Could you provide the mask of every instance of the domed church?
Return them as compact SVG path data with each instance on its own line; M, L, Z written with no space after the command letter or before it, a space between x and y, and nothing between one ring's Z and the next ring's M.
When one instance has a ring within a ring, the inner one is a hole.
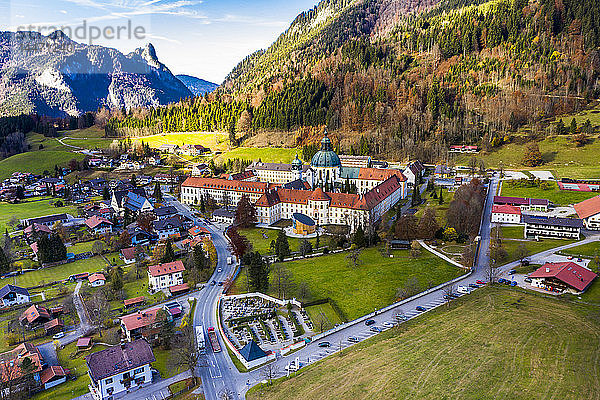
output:
M334 184L339 181L342 170L342 165L339 157L333 149L332 143L328 136L326 131L321 143L321 149L311 158L311 167L314 172L314 186L327 187L333 187Z

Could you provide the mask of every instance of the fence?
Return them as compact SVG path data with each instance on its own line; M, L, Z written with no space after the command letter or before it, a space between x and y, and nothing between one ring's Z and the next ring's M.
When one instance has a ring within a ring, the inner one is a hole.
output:
M238 299L255 297L259 297L263 299L277 304L281 306L287 306L288 302L302 309L302 303L298 301L294 298L289 300L280 300L276 298L269 296L259 292L254 292L252 293L241 294L235 295L227 295L226 298L234 298Z

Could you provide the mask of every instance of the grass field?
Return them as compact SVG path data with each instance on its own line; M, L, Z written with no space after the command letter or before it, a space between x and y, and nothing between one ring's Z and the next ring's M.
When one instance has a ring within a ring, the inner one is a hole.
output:
M430 196L434 193L432 192L423 192L422 199L426 201L417 207L419 209L415 215L420 218L423 214L426 208L434 208L436 212L436 215L438 222L441 226L445 225L446 219L446 213L453 198L454 194L453 192L450 192L446 189L442 189L443 193L443 204L439 205L439 198L434 198ZM439 188L435 188L436 191L439 197Z
M77 217L77 208L74 206L55 207L50 205L48 202L57 200L49 197L39 197L26 200L23 202L15 204L0 202L0 231L4 232L7 227L11 231L13 230L7 224L13 216L17 217L18 219L31 218L60 213L67 213Z
M157 135L141 137L132 137L131 140L139 140L149 144L150 147L157 148L164 144L175 144L181 147L183 144L199 144L212 150L223 150L227 149L227 134L221 133L199 132L185 132L183 133L169 133Z
M507 181L503 181L501 194L502 196L517 197L536 198L547 199L557 205L567 205L577 203L587 199L598 195L597 193L591 192L565 191L558 188L557 184L553 182L548 183L553 187L550 189L544 190L538 187L521 187L511 186Z
M240 147L224 153L216 158L215 162L224 162L229 159L233 159L237 158L252 161L260 159L264 162L285 163L290 163L295 158L296 154L300 154L300 150L295 148L271 148L267 147L257 148Z
M239 229L238 232L247 238L253 246L253 251L259 251L262 255L271 254L270 245L271 241L277 239L278 230L274 229L249 228L245 229ZM288 237L288 241L292 252L298 251L299 246L302 239L296 238ZM324 246L328 237L320 236L320 246ZM316 238L308 240L315 248ZM265 239L262 235L263 232L268 238Z
M55 165L65 166L71 159L83 160L84 156L82 154L74 153L64 150L43 150L41 151L31 151L24 153L14 155L0 161L0 179L4 179L10 176L12 173L17 171L41 174L45 171L53 171Z
M509 255L508 260L504 261L507 263L518 260L516 253L520 244L524 244L529 251L530 256L531 255L538 253L557 247L575 242L574 240L558 239L540 239L539 241L531 240L524 241L522 240L506 240L509 239L524 239L523 233L524 227L522 226L502 226L502 235L505 240L502 241L503 246L507 251Z
M329 302L324 304L317 305L306 307L305 309L309 316L311 321L313 322L313 326L316 332L326 331L332 328L337 324L339 324L343 322L340 317L337 313L333 308Z
M312 299L331 298L340 308L347 318L351 320L392 303L396 298L396 291L411 278L416 278L423 289L447 281L465 272L423 250L421 256L416 259L410 258L408 250L397 251L393 252L394 258L384 258L376 248L364 249L360 257L360 264L356 267L349 265L346 252L297 261L287 262L283 265L290 273L295 284L290 297L301 298L296 291L302 281L308 285ZM240 290L246 290L245 278L246 274L242 272L236 281L236 287ZM277 296L276 289L272 288L272 295Z
M593 258L596 254L600 254L600 241L594 241L596 242L587 243L579 246L573 247L563 251L562 253L571 255L576 256L581 256L589 258Z
M475 155L461 155L456 158L456 164L468 165L469 157L474 157L484 160L486 167L497 168L503 164L505 169L529 170L552 170L557 178L567 177L576 178L597 178L600 173L600 167L597 156L600 152L600 139L592 139L592 142L582 147L577 147L571 143L570 137L566 136L551 136L542 141L538 142L539 147L545 163L537 167L533 168L526 167L522 164L522 160L526 145L524 144L510 143L488 153L482 153Z
M388 331L305 368L295 376L283 379L270 387L255 387L247 395L248 399L274 400L295 399L314 400L353 399L436 399L538 399L591 399L600 397L599 373L596 367L600 356L600 324L597 307L590 308L507 288L492 287L479 290Z
M91 258L83 260L80 260L54 267L46 268L24 273L24 274L16 277L16 282L11 279L11 282L19 286L28 287L36 286L48 282L62 280L68 278L70 275L85 272L94 273L92 272L102 271L106 266L105 262L99 255Z

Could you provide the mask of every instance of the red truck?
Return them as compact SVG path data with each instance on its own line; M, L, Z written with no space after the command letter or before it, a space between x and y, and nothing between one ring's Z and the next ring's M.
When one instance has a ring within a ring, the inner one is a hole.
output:
M215 330L213 327L209 327L207 331L208 333L209 340L213 349L213 352L219 352L221 351L221 347L218 340Z

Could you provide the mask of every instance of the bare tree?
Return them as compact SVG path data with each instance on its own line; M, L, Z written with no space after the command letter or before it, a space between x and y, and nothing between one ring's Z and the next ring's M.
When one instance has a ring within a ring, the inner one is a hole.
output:
M191 370L194 384L196 386L197 379L195 372L196 368L201 365L202 358L197 346L195 337L194 328L191 324L186 324L184 328L181 330L181 334L176 336L173 341L169 364L172 368L179 369L183 368Z
M490 261L486 267L485 273L486 277L486 278L490 284L492 284L496 282L499 276L499 270L497 265L496 260L490 260Z
M363 249L359 248L355 248L357 249L350 250L346 258L349 262L349 266L357 267L359 265L360 261L359 257Z
M223 388L219 393L219 399L222 400L233 400L235 397L235 393L229 388Z
M455 286L454 284L450 284L445 286L444 285L443 292L446 297L447 303L449 303L452 298L453 295L455 290Z
M400 299L404 299L408 298L417 294L421 291L421 285L416 277L411 277L413 278L408 279L404 285L397 290L396 297Z
M310 294L310 290L308 285L306 282L302 282L299 284L298 291L298 296L303 303L307 301L311 296Z
M519 259L520 263L523 264L523 261L530 255L529 251L527 247L524 243L520 243L517 248L515 252L515 256Z
M266 364L261 370L260 373L261 377L265 380L270 384L272 383L272 380L276 378L279 373L279 368L277 364L273 363L268 363L270 364Z
M276 289L280 299L285 299L289 293L292 287L292 282L291 275L288 270L284 267L283 263L276 263L273 267L273 279L271 283Z

